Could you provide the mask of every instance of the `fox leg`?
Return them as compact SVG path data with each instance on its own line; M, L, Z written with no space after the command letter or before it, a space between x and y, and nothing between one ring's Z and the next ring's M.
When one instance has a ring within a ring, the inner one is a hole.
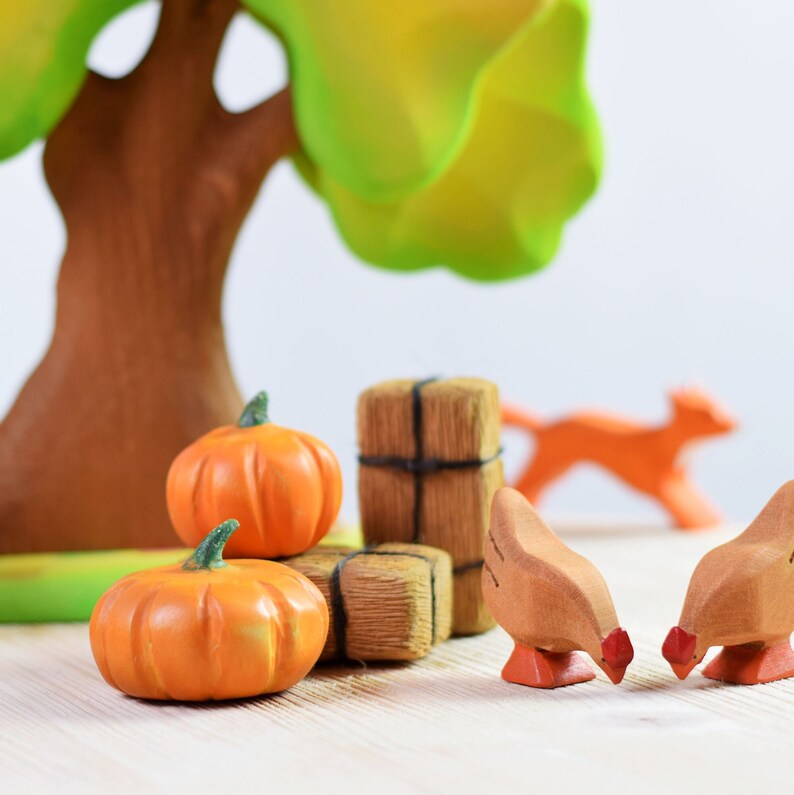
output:
M687 477L678 475L665 479L655 495L667 510L676 526L682 529L690 530L710 526L720 522L721 516L714 506L704 497Z
M514 486L520 492L534 505L536 505L542 493L550 483L559 478L572 466L572 462L567 461L561 462L552 460L543 454L542 450L538 449L534 457L525 467Z

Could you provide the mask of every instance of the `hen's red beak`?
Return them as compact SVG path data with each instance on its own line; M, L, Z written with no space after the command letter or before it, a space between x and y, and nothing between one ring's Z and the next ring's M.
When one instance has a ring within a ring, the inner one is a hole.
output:
M616 684L621 682L625 674L626 669L633 659L634 651L628 634L625 629L619 627L610 632L601 642L602 657L607 667L606 672L612 682Z
M670 630L662 646L662 653L679 679L685 679L698 662L694 655L698 637L677 626Z

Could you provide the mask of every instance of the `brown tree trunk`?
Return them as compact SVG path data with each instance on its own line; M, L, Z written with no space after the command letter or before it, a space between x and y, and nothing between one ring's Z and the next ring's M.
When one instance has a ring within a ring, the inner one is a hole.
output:
M224 32L238 5L232 0L165 0L158 32L147 56L133 73L118 81L90 74L74 104L49 139L44 156L45 174L63 213L69 238L58 283L58 311L52 345L0 427L0 552L169 546L179 543L168 521L164 499L166 471L177 451L210 428L233 421L242 404L227 361L221 321L221 296L228 258L240 226L271 164L297 147L288 89L243 114L231 114L222 109L212 89L212 73Z

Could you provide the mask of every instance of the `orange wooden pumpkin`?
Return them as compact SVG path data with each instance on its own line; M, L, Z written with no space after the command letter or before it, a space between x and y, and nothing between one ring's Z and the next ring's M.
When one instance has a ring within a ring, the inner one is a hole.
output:
M105 681L128 695L149 699L199 701L238 698L285 690L300 681L315 664L324 646L329 626L328 608L320 591L304 576L277 562L253 560L222 561L222 548L239 523L229 519L213 530L184 564L159 567L131 574L115 583L97 602L90 621L90 641L95 661Z
M171 465L167 481L167 505L172 522L181 539L190 547L199 543L207 527L215 526L230 515L240 519L241 529L229 541L227 553L235 557L275 558L303 553L318 542L330 529L339 511L342 494L341 472L336 457L324 443L307 434L270 423L267 416L267 394L261 391L246 407L237 425L221 427L203 436L180 453Z

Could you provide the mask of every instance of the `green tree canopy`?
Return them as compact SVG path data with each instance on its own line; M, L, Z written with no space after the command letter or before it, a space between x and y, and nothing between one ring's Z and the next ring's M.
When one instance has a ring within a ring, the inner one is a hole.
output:
M242 0L253 16L280 36L288 54L296 124L303 151L296 157L301 173L329 205L346 242L363 260L402 271L443 264L473 279L497 279L521 275L547 264L557 249L563 225L595 189L601 162L597 122L585 87L583 62L588 14L586 0L407 0L395 4L362 0ZM86 72L86 53L96 33L135 0L7 0L0 9L0 158L13 155L35 139L47 135L72 103Z
M0 5L0 159L14 155L35 139L45 136L59 120L74 98L86 74L86 56L92 41L105 24L121 12L134 4L136 0L7 0Z

